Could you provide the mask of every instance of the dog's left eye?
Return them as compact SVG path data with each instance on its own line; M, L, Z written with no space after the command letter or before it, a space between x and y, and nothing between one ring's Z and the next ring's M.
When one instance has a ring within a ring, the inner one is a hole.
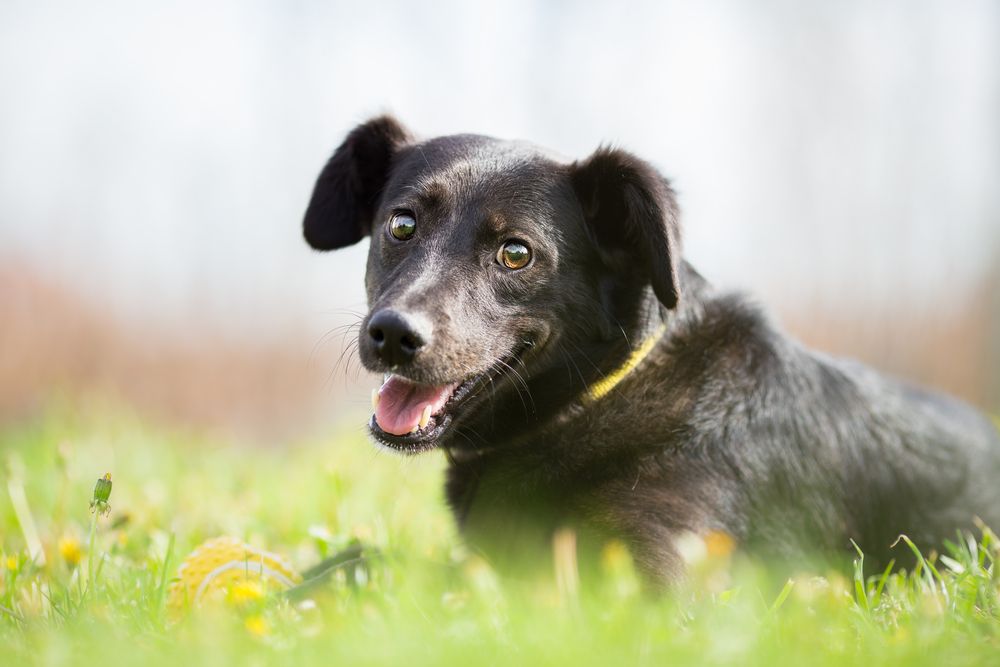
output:
M412 238L415 232L416 222L413 216L407 213L396 213L391 218L389 222L389 232L396 240L404 241Z
M531 251L523 242L511 240L503 244L499 250L497 256L497 262L510 269L515 270L523 268L530 262L531 256Z

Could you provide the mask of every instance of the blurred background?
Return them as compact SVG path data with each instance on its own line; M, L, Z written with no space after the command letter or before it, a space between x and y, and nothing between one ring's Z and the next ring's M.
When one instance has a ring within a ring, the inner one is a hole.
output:
M791 0L750 2L383 2L39 2L7 0L0 4L0 424L28 419L54 402L113 402L158 419L233 432L268 443L365 412L373 380L342 352L352 333L342 328L364 311L362 276L367 243L335 254L314 254L301 239L300 218L321 165L350 128L373 114L391 110L421 136L468 131L534 141L576 158L609 141L647 157L675 181L684 213L686 257L717 285L752 292L788 331L812 345L958 394L985 409L1000 410L1000 8L993 0L804 3Z

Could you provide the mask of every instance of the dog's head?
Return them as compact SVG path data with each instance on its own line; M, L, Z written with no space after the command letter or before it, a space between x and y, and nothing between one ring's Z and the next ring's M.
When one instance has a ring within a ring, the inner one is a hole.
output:
M305 239L316 250L332 250L371 237L365 285L371 310L361 325L359 347L363 366L388 377L377 393L370 428L378 443L410 453L437 446L462 447L520 430L512 419L531 420L593 377L597 353L639 326L653 300L671 310L680 300L677 208L668 182L651 166L623 150L600 149L583 161L569 163L530 145L473 135L455 135L417 142L394 118L382 116L354 128L320 173L304 222Z

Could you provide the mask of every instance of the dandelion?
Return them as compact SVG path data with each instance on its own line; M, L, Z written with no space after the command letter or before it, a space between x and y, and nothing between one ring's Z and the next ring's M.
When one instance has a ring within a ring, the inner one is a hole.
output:
M12 555L5 558L5 565L7 570L11 572L17 572L19 563L17 556Z
M238 607L246 606L262 599L265 595L265 590L259 581L249 580L244 580L236 583L230 587L227 597L227 601L230 605Z
M263 637L269 634L270 630L270 627L266 619L259 615L254 615L247 617L244 623L245 627L250 634L259 637Z
M706 548L707 554L710 558L719 558L729 556L735 549L736 543L733 537L727 533L722 531L713 530L707 533L704 538L704 543Z
M706 561L718 561L731 555L735 549L736 543L733 537L726 532L712 530L701 536L692 532L685 532L676 539L674 545L684 562L689 565L697 565Z
M112 487L111 473L107 472L104 476L98 479L93 492L93 497L90 503L91 511L107 516L110 513L111 507L108 501L111 493Z
M601 552L601 564L606 573L620 573L626 570L631 564L631 557L627 547L620 540L611 540L605 544Z
M94 558L96 551L95 547L97 520L100 515L106 516L111 512L111 507L108 501L112 490L111 472L107 472L97 480L90 505L92 516L89 534L88 551L90 555L88 562L88 591L92 591L96 582L96 568Z
M600 564L605 576L605 580L609 591L613 591L616 596L622 598L631 596L639 592L639 584L634 567L632 557L627 546L622 541L614 539L605 543L600 552Z
M76 567L81 562L83 553L79 540L71 536L63 536L58 543L58 549L61 556L66 563L71 567Z

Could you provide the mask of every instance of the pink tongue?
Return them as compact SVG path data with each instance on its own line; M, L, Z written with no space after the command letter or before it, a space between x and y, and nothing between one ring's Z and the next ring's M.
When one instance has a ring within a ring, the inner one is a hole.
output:
M458 383L444 386L432 386L416 384L393 374L379 390L379 401L375 411L375 421L382 430L393 435L407 435L419 426L420 419L426 405L430 404L432 416L440 411L451 395Z

